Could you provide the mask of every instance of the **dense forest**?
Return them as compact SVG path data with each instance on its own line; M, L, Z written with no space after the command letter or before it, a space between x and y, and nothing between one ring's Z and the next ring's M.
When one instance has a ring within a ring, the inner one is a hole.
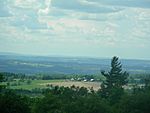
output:
M102 78L96 82L101 82L99 90L95 91L93 88L89 89L82 87L70 86L72 87L56 86L50 86L49 88L43 89L34 90L30 91L21 89L13 89L9 88L9 81L12 76L16 78L24 79L25 78L29 80L34 79L34 76L27 77L24 75L11 74L3 73L0 74L0 113L149 113L150 109L150 78L148 75L141 80L143 85L142 86L138 85L138 82L135 83L132 88L125 88L128 84L134 82L134 78L130 76L128 72L124 71L118 57L113 57L111 61L111 66L110 70L106 73L103 69L101 72ZM54 78L48 76L44 77L39 76L35 79L57 79L68 78L64 75L62 76L57 76ZM26 83L30 84L30 80ZM3 84L3 82L7 82L7 84ZM92 80L94 76L90 76L92 78Z

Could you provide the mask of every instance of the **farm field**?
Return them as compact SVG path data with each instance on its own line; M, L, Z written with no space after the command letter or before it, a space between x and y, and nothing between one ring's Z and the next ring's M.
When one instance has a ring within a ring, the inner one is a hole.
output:
M44 88L47 88L51 85L55 86L59 86L70 87L74 85L74 86L79 87L87 87L85 88L90 89L92 86L94 90L98 90L100 87L100 82L90 82L78 81L74 81L66 80L60 79L62 80L31 80L30 83L27 84L27 81L21 82L20 81L19 85L15 85L13 84L18 84L18 80L16 81L10 82L9 84L11 85L7 86L11 89L22 89L31 90L37 88L42 88L40 89ZM3 83L6 84L8 83Z
M49 85L58 86L70 87L74 85L74 86L79 87L86 87L87 89L91 89L91 86L94 90L98 90L100 87L100 83L98 82L91 82L77 81L57 81L55 82L43 83L39 85L45 86Z

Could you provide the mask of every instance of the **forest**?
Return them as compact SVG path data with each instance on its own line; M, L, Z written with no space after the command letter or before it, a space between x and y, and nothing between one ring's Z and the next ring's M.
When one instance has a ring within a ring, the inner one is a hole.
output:
M47 76L38 75L40 76L27 76L23 74L5 73L0 73L0 113L149 113L150 109L150 75L144 75L132 76L126 71L122 70L122 65L118 57L114 56L111 61L111 66L109 71L101 70L101 77L96 76L92 75L88 76L82 75L68 77L67 75L56 75L55 77L46 75ZM48 87L42 88L36 88L31 90L27 89L23 89L22 85L23 84L30 85L35 80L52 80L73 79L76 83L77 79L78 81L80 77L80 81L85 80L95 80L99 85L99 89L95 91L93 87L89 88L83 86L79 87L74 85L66 87L67 86L48 85ZM18 86L19 84L21 88L13 88L13 86ZM15 80L16 82L11 82Z

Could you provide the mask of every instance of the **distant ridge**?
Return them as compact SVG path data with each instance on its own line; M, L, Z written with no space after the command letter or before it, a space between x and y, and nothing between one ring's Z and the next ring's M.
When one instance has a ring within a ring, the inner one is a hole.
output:
M24 73L30 74L41 73L45 73L52 74L50 73L59 74L100 74L100 70L109 70L110 66L110 63L111 59L104 58L100 58L80 57L69 57L49 56L44 56L28 55L13 53L1 52L0 55L0 72L5 72ZM150 73L150 60L125 59L121 59L121 61L123 65L123 69L128 71L131 73L139 74L142 73Z
M62 58L60 57L65 58L82 58L85 59L83 58L94 59L107 59L111 60L111 57L98 57L84 56L72 56L58 55L41 55L27 54L20 53L10 52L0 52L0 55L8 55L12 56L10 55L17 56L23 56L32 57L30 56L35 57L55 57ZM140 58L142 59L134 58L135 59L131 58L121 58L121 60L139 60L146 61L150 61L150 59L144 59Z

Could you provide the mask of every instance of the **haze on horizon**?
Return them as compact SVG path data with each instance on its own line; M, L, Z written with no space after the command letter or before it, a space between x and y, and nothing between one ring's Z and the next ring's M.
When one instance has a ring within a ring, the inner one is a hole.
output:
M116 55L122 58L143 59L150 59L150 0L85 0L0 0L0 52L8 52L25 54L40 55L49 55L72 56L77 56L100 57L111 57Z

